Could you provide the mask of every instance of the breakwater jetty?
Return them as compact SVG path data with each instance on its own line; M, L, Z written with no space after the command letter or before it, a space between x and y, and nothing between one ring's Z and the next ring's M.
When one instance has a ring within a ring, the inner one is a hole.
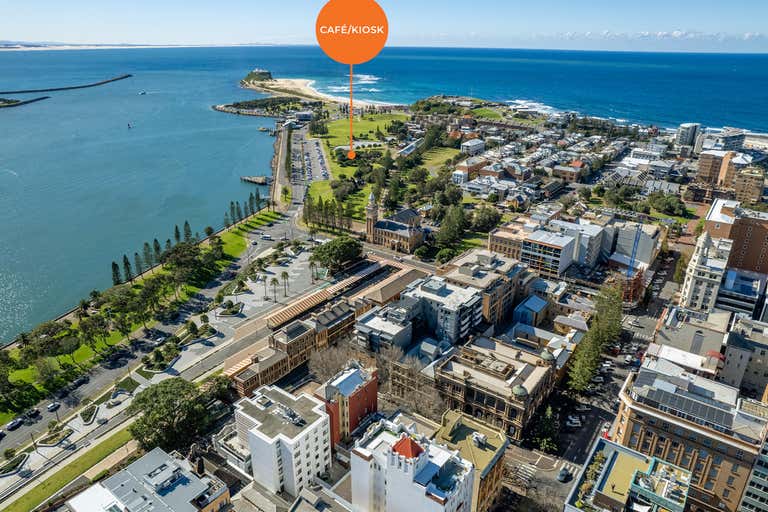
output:
M8 108L17 107L37 102L50 98L50 96L45 96L41 97L35 98L28 100L11 102L9 103L0 103L0 108Z
M38 89L7 91L0 91L0 95L26 94L29 93L38 93L62 91L74 90L78 89L91 88L126 79L132 77L132 74L127 74L94 83L82 85L52 88Z
M251 183L259 185L267 185L271 184L272 180L272 176L240 176L240 180L244 182Z

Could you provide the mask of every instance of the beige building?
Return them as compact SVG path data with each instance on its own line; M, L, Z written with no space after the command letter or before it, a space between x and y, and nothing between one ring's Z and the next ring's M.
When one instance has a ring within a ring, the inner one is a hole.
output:
M644 367L637 373L630 373L619 394L620 406L614 426L614 440L624 446L691 471L692 477L689 495L689 510L737 512L753 467L764 443L767 429L768 407L760 402L740 399L738 389L688 372L684 368L664 360L653 361L652 368Z
M549 395L555 382L555 357L546 351L538 355L491 338L478 337L437 363L434 369L435 381L439 392L449 408L456 409L490 425L501 429L514 441L521 440L523 430L539 406Z
M382 246L398 252L411 253L418 247L424 243L424 232L421 226L421 216L414 209L404 209L385 219L379 219L379 209L372 192L369 197L369 203L366 207L366 238L369 243Z
M492 230L488 236L488 250L492 252L500 254L513 259L520 260L523 241L529 234L537 229L540 225L529 217L525 216L521 216L508 223Z
M488 323L495 324L501 323L511 315L517 290L517 286L520 274L525 271L525 267L515 260L487 250L475 249L464 254L450 263L444 271L443 276L447 282L463 286L469 286L480 290L482 295L482 311L483 317Z
M459 411L453 410L448 410L443 415L440 429L435 433L434 440L441 445L445 445L450 450L458 451L462 457L473 464L475 473L471 512L487 512L495 502L501 492L505 461L504 455L509 442L503 431L488 426Z
M741 202L750 204L759 203L762 199L764 187L765 177L764 171L757 167L748 167L736 173L733 182L733 187L736 200Z
M761 273L768 273L768 213L760 212L743 207L739 201L723 199L715 199L707 214L705 222L705 229L712 238L723 238L733 240L733 245L727 267Z

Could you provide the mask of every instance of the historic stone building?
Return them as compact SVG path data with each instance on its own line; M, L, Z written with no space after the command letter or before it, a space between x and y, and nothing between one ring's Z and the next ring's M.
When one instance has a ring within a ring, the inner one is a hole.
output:
M366 208L366 238L369 243L380 245L392 250L407 253L411 253L424 242L424 232L421 226L421 217L415 210L407 208L399 211L390 217L379 220L379 210L372 193L369 197L369 203Z

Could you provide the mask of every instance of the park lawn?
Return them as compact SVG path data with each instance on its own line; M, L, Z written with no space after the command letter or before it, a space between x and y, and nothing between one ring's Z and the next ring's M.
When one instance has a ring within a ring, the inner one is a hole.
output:
M483 107L477 108L471 111L474 116L479 118L483 118L495 120L499 120L502 119L502 115L494 109Z
M377 128L382 132L386 133L385 126L394 120L406 121L411 117L407 114L403 113L393 113L389 114L368 114L361 116L355 116L353 126L355 140L360 141L370 140L376 142L375 135ZM321 137L330 142L331 148L349 144L349 120L345 118L328 123L328 134Z
M431 173L444 165L448 161L460 153L459 149L443 147L437 147L431 149L422 155L423 165Z
M221 234L224 254L231 258L239 257L245 250L247 246L247 239L245 235L250 231L257 229L275 221L280 218L280 214L275 212L261 212L250 219L240 224L236 227ZM222 267L229 263L227 262L222 262Z
M72 462L66 465L42 482L36 485L26 494L5 508L5 512L26 512L37 507L89 469L123 446L130 441L131 437L127 427L112 435Z
M686 208L686 216L677 216L669 215L652 208L650 216L654 219L660 220L669 219L673 219L680 224L684 225L692 220L696 219L695 211L689 208Z
M464 237L461 241L458 248L458 252L462 253L468 250L478 248L482 248L487 245L488 235L487 233L471 231L467 230Z

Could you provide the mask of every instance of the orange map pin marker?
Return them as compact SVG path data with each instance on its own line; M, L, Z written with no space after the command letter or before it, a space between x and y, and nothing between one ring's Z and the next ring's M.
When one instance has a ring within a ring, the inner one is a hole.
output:
M374 59L383 48L388 36L388 20L382 8L373 0L331 0L321 9L316 22L316 39L327 56L336 61L350 66L349 78L350 84L349 108L350 140L348 158L352 160L356 157L353 140L353 66Z

